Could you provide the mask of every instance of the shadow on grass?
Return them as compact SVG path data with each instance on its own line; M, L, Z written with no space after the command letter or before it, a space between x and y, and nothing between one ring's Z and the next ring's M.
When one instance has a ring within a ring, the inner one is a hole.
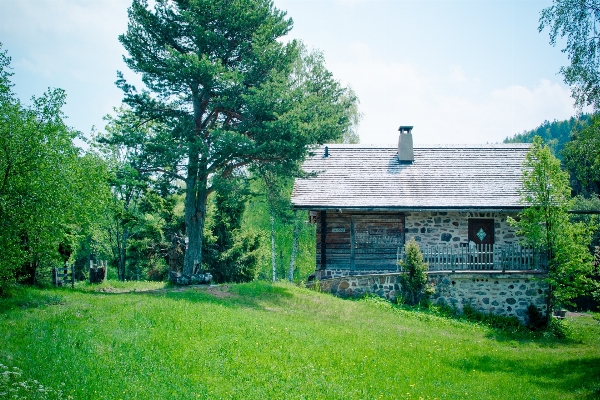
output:
M436 318L444 319L467 325L473 325L478 326L486 330L485 334L486 338L502 342L535 343L543 347L555 347L558 345L565 345L581 343L581 340L576 340L572 338L568 332L572 328L567 328L563 337L557 337L554 333L549 330L543 331L533 331L521 323L515 318L491 315L472 312L469 314L463 313L459 313L455 310L448 307L442 307L433 305L425 306L413 306L402 304L393 304L388 301L375 296L368 296L360 298L353 298L348 300L361 301L365 301L376 304L393 312L406 312L413 315L419 319Z
M25 309L36 308L49 305L65 304L65 299L61 296L54 293L46 293L39 290L32 290L28 288L20 288L13 291L8 297L0 298L0 313L4 313L14 309Z
M143 295L157 295L164 296L169 299L182 300L197 303L206 303L217 304L228 307L246 307L251 308L264 309L268 306L281 306L286 303L286 299L290 299L293 295L288 288L273 285L267 282L255 281L247 283L193 288L185 290L168 290L160 292L141 292L136 294Z
M474 359L465 359L452 364L453 367L467 372L472 370L489 373L501 373L524 377L530 382L541 387L552 385L564 392L581 394L585 399L600 399L600 386L598 380L600 373L600 357L589 357L572 360L541 363L537 360L519 359L508 359L500 357L494 357L485 355Z
M558 338L552 335L552 333L548 331L536 331L538 332L531 331L526 328L521 331L508 331L501 329L487 326L486 328L490 330L485 336L486 338L494 340L498 342L516 342L521 344L526 343L535 343L540 346L545 347L553 347L565 345L571 345L581 343L581 340L576 340L571 337Z

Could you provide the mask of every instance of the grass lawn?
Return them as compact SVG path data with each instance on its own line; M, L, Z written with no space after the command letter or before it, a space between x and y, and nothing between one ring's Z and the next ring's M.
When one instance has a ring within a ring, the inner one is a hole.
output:
M543 337L503 334L486 327L415 312L401 311L378 301L348 301L284 284L255 283L180 290L158 286L104 284L99 287L81 286L75 289L24 289L11 299L0 300L0 365L22 369L22 380L35 380L46 387L58 389L75 399L220 399L395 399L591 399L600 397L600 326L597 319L587 316L569 319L574 331L569 339L561 340Z

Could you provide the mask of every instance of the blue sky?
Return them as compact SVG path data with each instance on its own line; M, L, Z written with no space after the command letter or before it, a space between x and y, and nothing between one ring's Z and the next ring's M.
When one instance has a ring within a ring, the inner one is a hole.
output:
M551 1L519 0L490 1L482 0L463 1L347 0L275 0L275 5L293 18L295 26L289 37L303 40L309 47L323 51L328 67L343 84L352 86L360 98L363 117L359 130L362 143L395 143L399 125L414 125L415 143L472 143L501 142L505 137L537 126L545 120L565 119L576 113L569 91L557 73L568 61L559 48L548 45L548 32L537 33L539 14ZM139 80L122 62L123 49L116 37L126 30L128 1L112 0L0 0L0 40L12 59L14 89L23 101L41 93L50 86L66 89L68 102L64 109L69 125L88 133L92 126L103 129L102 117L121 103L121 93L114 85L117 70L123 71L128 79L139 84Z

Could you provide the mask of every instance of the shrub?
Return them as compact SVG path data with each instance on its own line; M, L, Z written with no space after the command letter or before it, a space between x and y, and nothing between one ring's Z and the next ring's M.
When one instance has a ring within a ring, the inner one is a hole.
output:
M527 326L533 331L537 331L541 330L547 326L547 318L532 304L530 304L527 310L528 322Z
M556 318L550 318L547 328L544 335L553 337L557 339L565 339L571 336L573 330L571 326L568 322L564 320L560 320Z
M405 244L405 258L398 263L406 273L402 277L402 289L404 293L403 297L405 302L411 305L416 305L421 303L422 298L426 297L425 302L429 295L433 294L433 288L427 285L427 276L428 264L423 261L423 256L417 243L414 239Z

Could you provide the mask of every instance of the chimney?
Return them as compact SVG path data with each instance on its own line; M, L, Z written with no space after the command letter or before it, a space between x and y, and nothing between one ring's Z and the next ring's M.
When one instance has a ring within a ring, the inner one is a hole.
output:
M400 126L399 130L398 153L397 152L399 163L404 164L412 164L414 161L413 140L411 132L414 126Z

